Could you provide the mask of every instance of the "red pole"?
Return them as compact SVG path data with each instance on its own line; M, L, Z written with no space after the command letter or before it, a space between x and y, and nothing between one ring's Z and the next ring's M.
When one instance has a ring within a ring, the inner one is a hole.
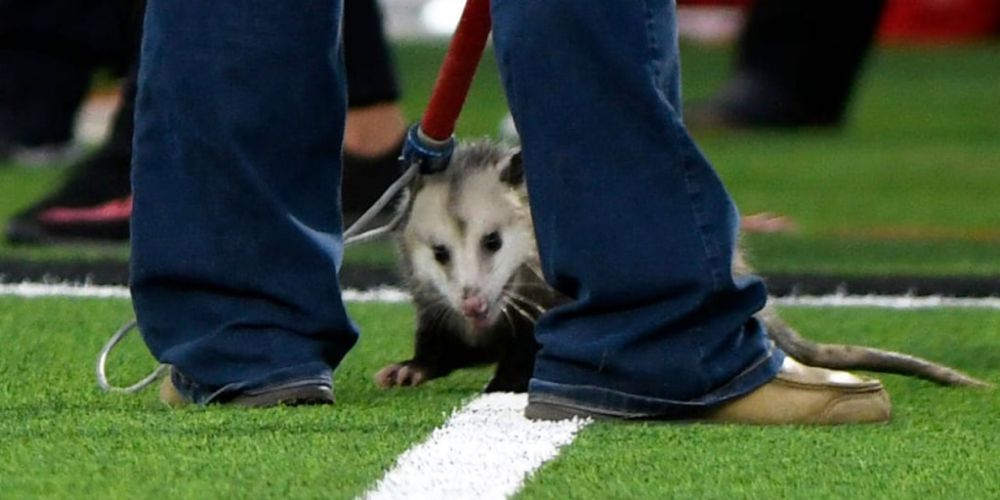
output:
M446 141L452 136L460 113L466 99L491 30L490 0L468 0L440 71L432 93L430 101L421 121L421 131L429 138L436 141Z

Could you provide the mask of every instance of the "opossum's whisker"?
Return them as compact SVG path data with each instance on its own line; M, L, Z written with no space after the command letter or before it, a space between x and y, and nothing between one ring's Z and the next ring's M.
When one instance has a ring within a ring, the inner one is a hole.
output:
M535 281L526 281L516 280L509 283L508 287L516 289L531 289L548 290L552 290L547 284L543 283L539 283Z
M523 309L519 306L512 300L505 297L504 300L506 307L512 308L520 315L525 318L532 323L535 323L535 318L531 316Z
M545 309L534 301L524 296L510 290L505 290L504 292L513 299L517 300L520 304L531 307L538 311L540 315L545 313L547 311Z
M544 283L545 279L539 267L529 264L523 265L536 276Z
M533 323L536 321L536 318L531 315L524 310L513 298L509 296L507 291L504 291L503 294L506 303L512 307L526 319Z
M445 323L448 315L452 313L452 309L446 300L442 298L437 300L428 306L426 312L430 314L427 319L429 323L437 325Z

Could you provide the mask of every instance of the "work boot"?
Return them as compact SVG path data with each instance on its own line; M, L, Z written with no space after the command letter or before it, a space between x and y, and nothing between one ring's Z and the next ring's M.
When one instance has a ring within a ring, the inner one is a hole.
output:
M846 372L806 366L787 356L781 369L774 379L744 396L701 411L683 420L697 422L763 425L814 424L825 425L838 424L880 423L890 421L891 406L888 394L878 380L862 378ZM525 412L526 417L533 420L560 420L576 417L603 420L659 420L655 415L625 416L585 409L567 402L533 401L529 393L529 402Z
M310 381L301 383L293 382L242 393L232 398L218 401L222 404L252 408L264 408L278 406L296 406L333 404L335 400L332 385ZM176 408L194 403L178 391L173 381L173 368L168 375L162 382L160 388L160 399L164 404Z

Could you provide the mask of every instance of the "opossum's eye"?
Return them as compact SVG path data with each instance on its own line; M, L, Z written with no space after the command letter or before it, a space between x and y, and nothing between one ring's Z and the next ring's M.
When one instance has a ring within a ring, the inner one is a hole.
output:
M447 265L450 261L450 253L447 247L443 245L433 245L432 248L435 260L442 265Z
M498 251L502 246L502 239L499 232L495 231L488 234L483 237L481 242L482 246L486 251L490 253L494 253Z

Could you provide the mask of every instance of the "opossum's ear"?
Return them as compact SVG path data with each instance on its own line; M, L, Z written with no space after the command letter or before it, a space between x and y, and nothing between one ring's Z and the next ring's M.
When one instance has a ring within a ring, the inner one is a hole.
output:
M516 187L521 185L524 181L524 174L521 150L512 155L506 166L501 170L500 177L501 181L511 186Z

